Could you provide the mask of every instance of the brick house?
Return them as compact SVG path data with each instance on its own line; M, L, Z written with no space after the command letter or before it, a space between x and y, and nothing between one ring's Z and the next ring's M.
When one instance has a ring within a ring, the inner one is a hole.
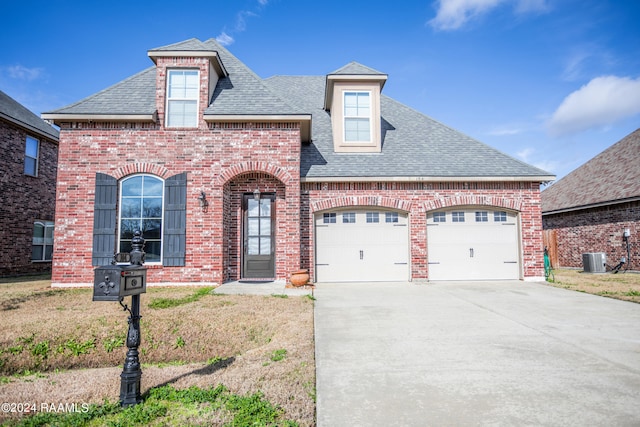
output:
M382 94L387 75L354 62L326 75L259 77L214 40L190 40L148 51L152 67L75 104L42 115L61 127L61 140L53 285L86 285L92 282L93 267L111 262L114 252L128 252L132 232L140 228L145 236L149 284L218 283L237 280L287 280L292 271L307 268L316 282L476 279L537 279L543 276L540 183L554 178L550 174L505 155L442 124Z
M58 155L58 131L5 93L0 90L0 226L2 238L0 242L0 276L42 273L51 271L55 201L56 172Z
M542 192L543 224L546 242L555 258L555 266L562 267L583 268L582 254L594 252L606 253L607 265L614 266L625 256L627 262L625 268L640 270L640 247L638 240L640 229L640 128L616 143L546 189ZM625 229L631 234L627 239L624 235Z

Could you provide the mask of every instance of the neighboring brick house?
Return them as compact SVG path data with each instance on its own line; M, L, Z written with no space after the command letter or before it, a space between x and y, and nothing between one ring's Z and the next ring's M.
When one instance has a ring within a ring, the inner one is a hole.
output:
M387 75L353 62L328 75L299 77L281 76L262 79L215 41L190 40L148 51L154 66L75 104L42 115L61 127L61 142L53 285L87 285L93 281L93 267L111 262L114 252L128 252L133 230L142 229L146 244L149 284L215 283L238 280L287 280L292 271L308 268L314 281L415 281L461 279L540 279L543 275L540 183L554 179L551 174L511 158L381 94Z
M640 270L640 246L638 242L640 230L640 129L638 129L555 183L542 191L543 224L547 241L556 261L556 267L583 268L582 253L602 252L606 254L608 266L615 266L624 256L627 262L624 268ZM627 229L630 236L625 238L624 233Z
M5 93L0 90L0 227L2 239L0 241L0 276L6 276L41 273L51 271L55 201L56 170L58 155L58 131Z

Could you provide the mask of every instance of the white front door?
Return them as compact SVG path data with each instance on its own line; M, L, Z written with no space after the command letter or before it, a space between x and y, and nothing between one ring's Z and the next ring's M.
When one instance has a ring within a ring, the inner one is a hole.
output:
M429 213L427 220L428 274L429 280L485 280L520 279L520 263L518 237L517 217L516 213L481 207L476 208L454 209Z
M321 282L386 281L404 281L409 280L408 244L409 240L407 214L381 210L354 209L317 214L315 221L316 239L316 281Z

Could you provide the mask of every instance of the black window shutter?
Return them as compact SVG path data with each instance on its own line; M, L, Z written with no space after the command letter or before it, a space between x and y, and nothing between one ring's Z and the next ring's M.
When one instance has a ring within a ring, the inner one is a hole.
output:
M163 266L185 266L186 242L186 195L187 173L185 172L180 174L172 176L165 180L165 205L163 230Z
M115 252L116 226L117 181L116 178L100 173L96 173L94 209L93 243L92 256L92 265L97 266L109 265L113 261L113 257Z

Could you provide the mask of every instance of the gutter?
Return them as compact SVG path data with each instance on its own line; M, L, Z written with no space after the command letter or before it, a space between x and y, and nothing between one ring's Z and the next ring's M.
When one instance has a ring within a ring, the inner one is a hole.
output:
M470 176L466 177L462 176L373 176L362 177L344 176L342 177L301 177L301 183L330 182L488 182L546 182L554 180L556 176Z
M76 121L79 122L106 121L143 121L147 122L152 121L156 121L157 117L156 112L149 114L78 114L50 113L44 113L40 115L43 120L50 120L54 122Z
M55 136L56 128L51 127L52 133L51 134L44 131L27 123L21 121L5 114L0 112L0 118L4 119L9 122L38 135L45 138L53 141L57 143L59 142L59 136Z
M635 196L637 197L632 197L623 199L619 199L611 201L606 201L598 203L563 208L550 211L543 211L541 216L545 216L570 212L581 210L615 205L638 201L640 201L640 196Z

